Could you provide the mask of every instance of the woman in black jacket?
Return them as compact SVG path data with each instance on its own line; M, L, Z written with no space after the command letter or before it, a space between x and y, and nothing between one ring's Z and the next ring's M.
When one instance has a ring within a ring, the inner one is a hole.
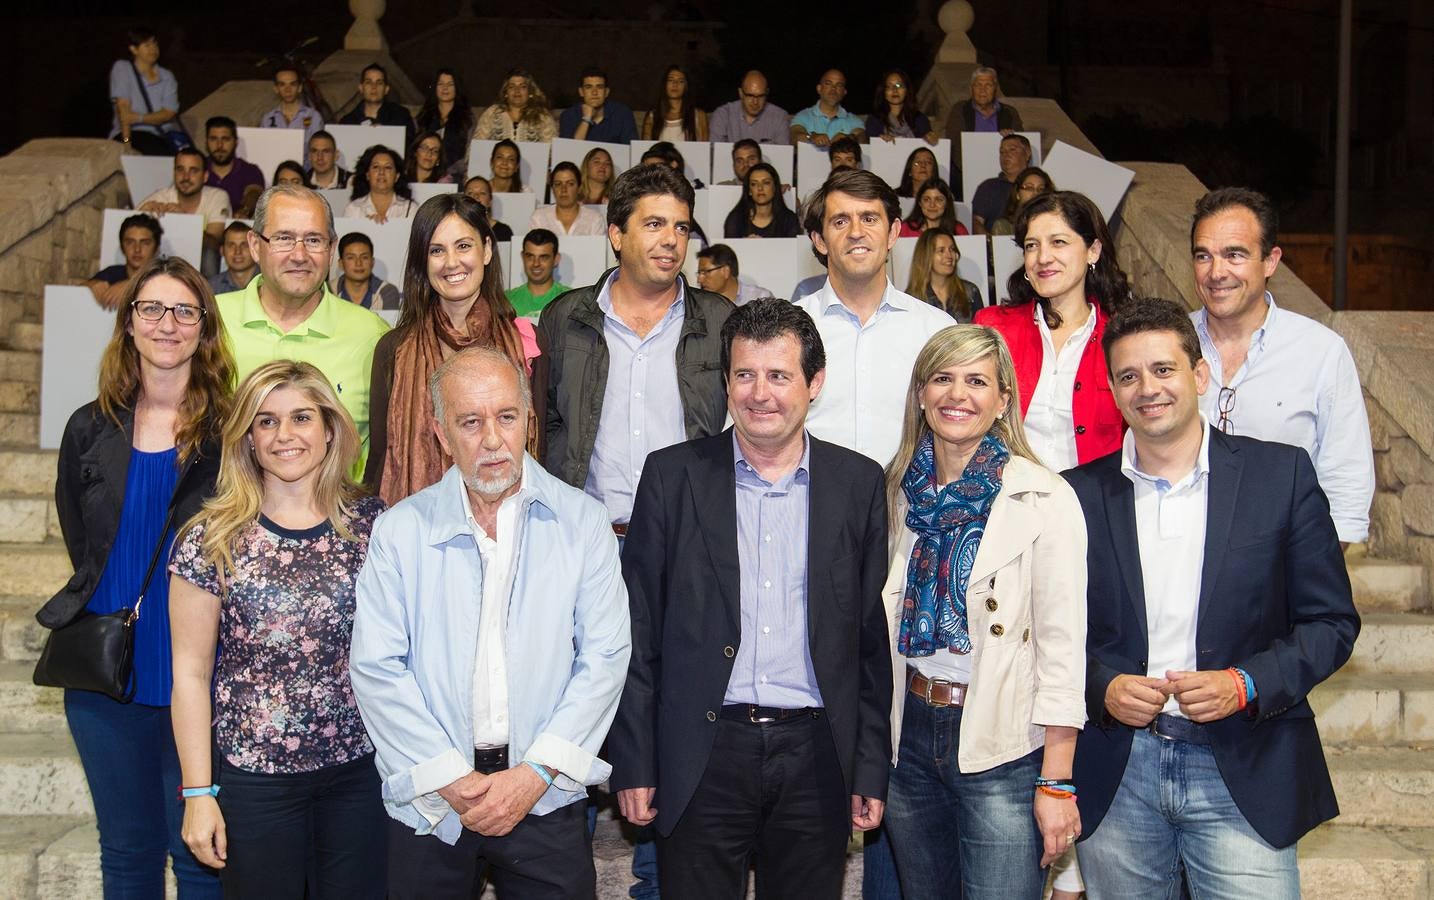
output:
M164 565L157 565L147 585L141 584L157 543L168 549L176 527L196 513L213 490L219 462L218 438L229 407L235 364L224 342L217 306L206 280L187 261L160 257L138 272L120 305L113 336L100 362L99 397L72 414L62 438L56 488L58 516L75 575L36 615L41 624L54 629L69 623L85 610L104 615L144 600L135 626L134 701L122 704L94 691L66 690L65 713L89 783L100 833L101 864L105 896L163 896L166 856L172 855L182 898L220 897L219 880L193 858L180 837L179 767L169 716L171 679L167 576Z

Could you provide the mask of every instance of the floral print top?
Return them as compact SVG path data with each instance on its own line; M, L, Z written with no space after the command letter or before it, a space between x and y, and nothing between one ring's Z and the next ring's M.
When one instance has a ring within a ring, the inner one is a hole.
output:
M222 599L213 692L215 736L219 750L233 767L262 774L300 773L345 763L374 752L354 699L349 673L349 650L355 610L355 581L364 561L374 520L386 507L381 499L368 497L355 502L349 528L358 540L343 540L328 521L304 531L283 528L262 516L237 538L228 595L223 595L215 567L201 556L202 524L189 530L175 549L171 573Z

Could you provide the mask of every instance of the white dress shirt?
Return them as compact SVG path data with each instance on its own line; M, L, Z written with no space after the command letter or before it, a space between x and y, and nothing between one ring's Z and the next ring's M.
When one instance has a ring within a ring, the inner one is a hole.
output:
M555 205L545 205L535 209L530 218L529 230L543 228L551 231L560 236L599 236L607 234L606 218L596 209L588 205L581 205L570 230L565 228L558 218Z
M1127 431L1123 442L1121 471L1134 485L1134 505L1148 630L1148 677L1163 679L1167 671L1195 671L1198 604L1201 586L1208 503L1210 423L1202 416L1202 441L1195 467L1176 484L1141 471L1136 453L1133 431ZM1174 696L1169 697L1162 712L1174 715L1183 715Z
M932 335L957 322L945 312L898 290L888 281L878 309L864 324L841 302L828 279L821 289L795 303L812 317L823 341L827 362L824 388L808 410L807 429L816 437L861 453L886 466L898 448L909 381L916 357Z
M1190 314L1200 339L1202 354L1210 365L1212 380L1199 405L1210 422L1218 422L1222 386L1235 390L1228 418L1233 434L1300 446L1308 452L1327 498L1339 540L1359 543L1368 537L1369 511L1376 484L1367 412L1352 355L1341 336L1309 318L1277 307L1270 292L1265 293L1268 309L1264 323L1253 333L1244 365L1228 379L1222 369L1222 360L1208 329L1205 309Z
M1056 473L1078 465L1073 408L1074 385L1082 356L1093 332L1097 317L1093 306L1084 324L1070 337L1058 351L1054 348L1051 331L1042 314L1040 304L1033 304L1033 316L1042 339L1043 353L1040 375L1024 419L1026 434L1031 447L1045 466Z
M361 217L376 221L377 212L373 199L373 195L369 193L356 200L351 200L344 208L343 217L355 218ZM391 202L385 217L386 221L411 218L419 206L414 200L395 194Z

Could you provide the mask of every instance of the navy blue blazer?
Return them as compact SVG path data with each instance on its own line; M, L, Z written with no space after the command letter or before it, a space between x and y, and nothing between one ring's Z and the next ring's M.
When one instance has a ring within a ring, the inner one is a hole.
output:
M1361 624L1326 498L1307 453L1301 448L1224 434L1210 430L1207 525L1197 620L1197 666L1201 671L1240 666L1253 677L1259 697L1248 709L1207 725L1216 762L1237 807L1258 834L1277 849L1288 846L1339 811L1307 694L1348 660ZM1088 528L1088 659L1086 692L1089 720L1078 741L1074 768L1084 835L1094 834L1122 781L1134 729L1113 719L1104 708L1105 689L1118 674L1145 675L1148 655L1146 605L1135 518L1133 485L1120 470L1120 451L1064 473L1080 500Z

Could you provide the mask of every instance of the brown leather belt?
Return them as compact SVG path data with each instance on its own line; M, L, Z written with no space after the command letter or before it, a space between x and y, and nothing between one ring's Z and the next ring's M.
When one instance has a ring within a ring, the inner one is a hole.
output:
M908 690L931 706L935 707L964 706L968 685L953 682L939 678L929 678L915 669L911 669Z
M612 523L611 527L615 535L621 537L625 537L628 532L628 524L624 523Z

